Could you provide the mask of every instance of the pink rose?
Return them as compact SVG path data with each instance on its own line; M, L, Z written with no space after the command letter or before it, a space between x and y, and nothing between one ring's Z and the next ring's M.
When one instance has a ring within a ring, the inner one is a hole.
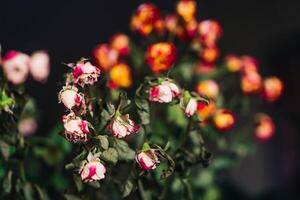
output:
M15 85L17 85L21 84L25 82L28 76L29 70L29 60L30 62L29 56L20 52L14 51L9 51L3 58L2 64L3 66L3 70L6 77L8 81Z
M197 108L197 100L194 98L190 98L190 99L185 109L185 114L189 117L191 117L196 112Z
M78 89L76 87L72 86L65 86L59 93L58 99L59 97L59 103L61 103L62 102L67 109L71 109L74 107L78 107L78 108L82 107L85 101L84 100L84 96L82 93L78 93Z
M78 63L73 69L73 72L74 82L82 87L84 87L84 85L92 85L99 80L98 79L98 78L100 74L100 69L99 69L91 64L90 62L85 62L87 63L80 62L82 63Z
M148 149L150 150L139 152L136 156L136 160L140 167L144 170L151 170L155 169L159 162L158 158L155 152L156 151L152 149Z
M169 81L164 81L159 85L155 86L149 89L149 100L151 101L163 103L168 103L172 101L172 99L180 95L180 91L177 85Z
M133 133L137 133L139 131L139 127L135 122L130 119L128 113L127 115L119 116L112 120L108 127L114 137L123 138Z
M75 143L79 141L82 141L87 142L88 139L87 136L90 132L88 127L89 123L88 121L84 120L83 121L80 117L76 117L73 113L70 113L70 114L63 116L64 130L64 135L67 140Z
M99 161L101 160L91 153L89 153L87 157L87 160L83 161L82 165L79 171L81 178L84 182L90 182L100 180L105 178L106 169L104 165Z
M31 56L30 63L30 72L33 77L36 81L43 82L45 82L47 79L50 72L49 55L44 51L36 51L38 52L34 52Z

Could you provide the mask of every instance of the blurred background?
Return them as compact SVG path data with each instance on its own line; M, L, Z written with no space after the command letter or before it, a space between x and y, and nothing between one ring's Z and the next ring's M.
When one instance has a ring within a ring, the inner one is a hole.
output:
M298 93L300 66L300 0L276 0L272 1L254 0L239 1L235 0L203 0L198 2L198 16L200 20L211 18L218 20L222 25L224 33L219 45L221 50L221 58L230 53L235 53L239 55L251 55L258 59L263 75L276 75L282 79L285 85L285 91L283 96L276 104L269 105L266 109L273 117L277 128L275 136L271 141L259 145L256 153L243 160L237 167L223 173L219 180L225 194L224 199L234 198L241 199L300 199L299 187L300 181L300 161L299 157L300 149L300 97ZM41 111L38 134L46 133L56 124L63 112L63 107L57 104L57 94L60 88L59 83L62 79L62 75L67 69L61 62L73 62L82 57L90 57L91 51L96 44L106 42L112 34L119 32L129 33L129 23L131 14L142 1L119 1L115 0L105 1L94 0L86 1L74 0L62 1L11 0L1 1L0 24L0 41L3 53L9 50L18 50L29 54L35 50L40 49L47 50L51 58L51 72L48 84L44 85L29 81L27 89L29 94L36 98L38 107ZM174 1L170 0L158 1L150 1L155 3L162 11L174 11Z

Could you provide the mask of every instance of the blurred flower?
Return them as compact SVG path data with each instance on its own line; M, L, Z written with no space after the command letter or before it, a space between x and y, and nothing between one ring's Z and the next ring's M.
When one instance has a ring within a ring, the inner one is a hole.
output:
M173 98L175 98L180 95L180 91L177 85L169 81L164 81L159 85L155 86L149 89L149 100L151 101L163 103L167 103L171 102Z
M101 44L97 46L96 46L94 50L93 51L93 57L99 68L105 71L108 71L111 66L115 65L118 61L118 56L119 58L118 52L119 51L113 48L118 48L123 45L120 45L120 46L116 44L114 46L116 47L112 48L106 44ZM123 44L126 42L122 41L124 42ZM123 51L125 50L121 50ZM125 52L121 52L123 53Z
M116 34L111 38L111 42L110 43L112 48L118 51L118 53L121 57L125 57L125 56L129 55L129 50L130 52L129 45L129 37L127 35L119 33L120 34Z
M211 99L215 99L219 94L219 86L217 82L213 80L203 80L205 81L201 81L197 86L197 92L201 95L206 96Z
M83 87L86 85L92 85L96 82L98 81L98 77L100 76L100 71L97 67L93 66L90 62L80 62L76 64L77 65L73 68L73 72L72 73L74 78L74 82L82 87Z
M283 91L283 84L281 80L274 76L273 76L265 79L263 83L263 89L262 94L265 100L269 102L273 102L277 100L281 95Z
M176 56L176 50L175 46L171 43L165 42L162 42L151 45L150 47L148 47L146 54L146 61L154 73L158 73L162 71L166 71L170 69L174 63Z
M237 56L232 54L227 56L226 55L225 62L226 66L228 70L228 71L232 72L236 72L241 70L242 66L242 62L241 58L240 58Z
M83 182L88 182L97 181L105 178L106 169L104 165L101 163L99 158L94 155L90 152L87 157L87 160L83 161L82 164L81 169L80 167L79 173Z
M45 82L47 79L49 75L50 71L50 61L48 53L44 51L36 51L31 55L30 62L30 72L33 77L36 81L43 82Z
M3 57L2 64L3 70L6 77L8 81L15 85L17 85L21 84L25 82L28 76L29 70L29 66L30 60L29 56L20 52L14 51L10 51Z
M219 51L217 47L206 47L208 48L201 49L200 54L201 58L206 62L208 63L212 63L216 61L219 56Z
M179 25L179 21L177 15L173 14L169 15L168 14L165 18L165 26L168 31L174 34L176 33L176 30Z
M64 131L64 135L67 140L75 143L81 141L87 142L88 139L87 136L90 132L88 126L89 122L80 118L75 116L74 113L69 113L71 114L65 115L63 117Z
M248 73L254 72L258 72L258 68L259 68L258 64L255 58L248 56L243 56L242 58L241 56L242 64L242 69L243 73L247 74Z
M197 100L194 98L190 98L190 101L189 99L187 106L186 104L185 114L189 117L191 117L197 110Z
M272 120L268 115L261 113L260 113L255 116L256 125L255 130L255 137L260 140L263 141L265 141L271 138L274 134L275 128L274 124Z
M241 87L242 91L246 94L254 94L260 91L262 84L262 79L259 73L252 71L253 72L249 72L243 75L241 79Z
M58 96L59 102L60 103L62 102L66 108L71 110L72 109L75 107L80 108L85 107L84 95L83 94L78 92L78 88L77 88L74 86L64 86L61 91L60 91Z
M205 121L211 117L216 111L216 106L214 102L215 101L210 101L210 102L207 106L206 104L202 102L198 102L197 106L197 110L199 118L203 121Z
M160 163L156 154L155 150L150 148L150 147L146 142L143 146L143 150L141 152L137 153L136 157L136 161L143 170L152 170L156 168L159 163Z
M135 122L130 119L128 114L123 116L119 114L111 121L111 122L108 126L108 128L111 132L113 136L119 138L123 138L133 133L137 133L139 131L139 127Z
M213 120L216 128L220 131L226 131L230 130L233 126L235 122L235 119L232 113L228 110L224 109L220 109L219 111L218 109L214 116L214 118Z
M19 132L24 136L29 136L31 135L36 131L37 127L37 123L35 119L31 117L26 118L22 119L21 120L19 124L18 127Z
M157 7L154 5L150 3L144 3L139 6L134 14L131 19L131 28L133 31L137 31L139 33L144 36L148 36L152 31L156 31L155 29L158 23L162 23L158 21L160 20L160 13Z
M185 29L184 29L185 31L185 38L190 39L194 38L197 33L198 25L198 24L197 20L193 18L194 19L192 19L185 23L185 27L184 25Z
M211 20L203 20L205 21L201 21L198 26L198 30L200 37L200 41L206 46L215 46L216 41L220 38L222 34L222 30L220 25L217 21Z
M122 87L126 88L131 86L132 84L132 80L130 68L127 64L121 63L114 65L109 72L110 76L110 81L112 81L112 83L109 83L114 85L117 87Z
M196 5L197 7L196 1L192 0L180 0L177 4L176 10L177 10L178 15L182 17L186 22L188 22L192 19L194 18L196 11Z
M216 66L212 63L200 62L202 63L199 63L196 70L197 70L197 73L202 74L208 74L212 73L216 70Z

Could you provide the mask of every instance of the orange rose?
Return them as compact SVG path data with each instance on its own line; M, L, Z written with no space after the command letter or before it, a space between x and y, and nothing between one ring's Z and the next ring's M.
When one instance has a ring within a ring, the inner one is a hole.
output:
M263 85L263 89L262 94L265 100L269 102L273 102L277 100L281 95L283 91L283 84L281 80L274 76L265 79Z
M177 5L176 9L178 14L179 15L187 22L189 22L192 18L193 20L196 10L196 2L193 0L182 0L178 2Z
M111 69L109 73L110 75L110 81L112 81L112 83L119 87L123 87L126 88L131 86L132 85L132 81L130 68L127 64L121 63L114 65Z
M220 131L227 131L232 128L235 122L235 119L232 113L228 110L224 109L219 109L214 116L214 118L213 120L216 128Z

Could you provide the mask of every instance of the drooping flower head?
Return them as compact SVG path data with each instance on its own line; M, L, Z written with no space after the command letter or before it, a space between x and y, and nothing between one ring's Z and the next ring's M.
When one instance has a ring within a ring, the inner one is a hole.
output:
M196 97L192 96L192 94L188 91L184 91L182 95L181 102L180 100L180 105L184 110L186 116L189 117L193 116L194 114L197 110L197 101Z
M188 22L194 18L196 11L196 7L197 5L195 0L180 0L177 4L176 8L178 15L182 17L184 20L184 21Z
M283 84L281 80L274 76L273 76L265 79L263 83L263 87L262 94L264 99L269 102L273 102L277 100L281 95L283 92Z
M203 80L205 81L201 81L197 86L197 91L200 95L205 96L206 96L211 99L216 99L216 98L219 94L219 86L217 82L213 80Z
M82 111L80 112L85 114L86 108L84 96L83 94L78 92L78 88L77 88L74 86L64 86L61 91L60 91L58 96L59 102L59 103L63 103L66 108L70 110Z
M30 60L29 56L23 53L15 51L10 51L3 57L2 64L4 74L8 81L15 85L18 85L24 83L28 77Z
M233 72L237 72L241 70L243 64L241 58L240 58L237 56L233 54L229 54L231 55L226 56L225 61L226 66L228 70L228 71Z
M102 70L107 71L111 68L110 67L114 65L118 62L119 56L118 50L124 54L126 50L121 48L120 50L120 47L124 45L117 46L119 45L117 44L115 44L115 39L114 42L114 48L112 48L107 44L99 44L98 47L97 45L93 51L93 57L97 66L98 67ZM119 49L116 49L117 48Z
M79 85L82 87L84 87L86 85L92 85L96 82L98 81L98 77L100 76L100 71L97 67L93 66L90 62L78 62L73 69L72 74L74 79L74 83Z
M94 155L90 152L89 153L87 157L87 160L82 161L82 165L79 171L79 173L83 182L88 182L97 181L105 178L106 169L104 165L101 163L99 158Z
M50 59L48 53L44 51L37 51L32 54L30 60L30 72L33 77L36 81L43 82L47 81L50 71Z
M121 114L117 112L115 117L113 118L108 126L108 128L114 137L121 138L123 138L129 135L134 133L138 133L139 129L139 127L135 122L130 119L128 114L124 115L121 115Z
M214 121L215 126L218 130L223 132L227 131L231 129L235 123L235 119L231 111L224 109L220 109L215 113L213 121Z
M111 47L117 51L118 51L119 56L123 57L128 56L130 51L129 44L129 37L127 35L120 33L119 34L115 34L115 35L111 37L111 42L110 40Z
M255 131L254 133L256 138L262 141L264 141L268 140L273 136L275 131L275 127L272 119L268 115L261 113L260 113L255 116L255 120L256 124Z
M126 64L124 63L120 63L115 65L114 65L109 72L110 78L110 83L108 84L115 86L111 88L117 87L129 88L132 84L132 80L130 67Z
M150 147L146 142L143 146L143 147L142 151L138 152L136 155L136 161L143 170L154 170L160 162L159 162L158 158L154 149L150 148Z
M200 36L200 41L206 46L216 46L216 44L217 40L221 37L222 33L222 30L220 25L217 21L213 20L203 20L205 21L201 21L198 26L198 32Z
M90 132L89 127L89 122L85 120L83 120L79 117L75 116L74 113L71 113L67 115L64 115L62 120L64 125L64 135L67 140L75 143L80 141L87 142L88 138L87 137Z
M164 103L168 103L172 101L172 100L180 95L180 91L177 85L172 82L168 80L166 80L161 83L161 84L151 87L149 91L149 100L155 102Z
M144 3L139 6L134 14L131 19L131 28L132 30L137 32L144 36L147 36L154 31L159 31L160 29L161 24L160 13L159 9L154 5L150 3Z
M152 45L148 47L146 54L146 61L154 73L160 73L160 72L169 70L172 66L173 65L176 58L176 50L175 46L171 43L167 42L160 42Z

